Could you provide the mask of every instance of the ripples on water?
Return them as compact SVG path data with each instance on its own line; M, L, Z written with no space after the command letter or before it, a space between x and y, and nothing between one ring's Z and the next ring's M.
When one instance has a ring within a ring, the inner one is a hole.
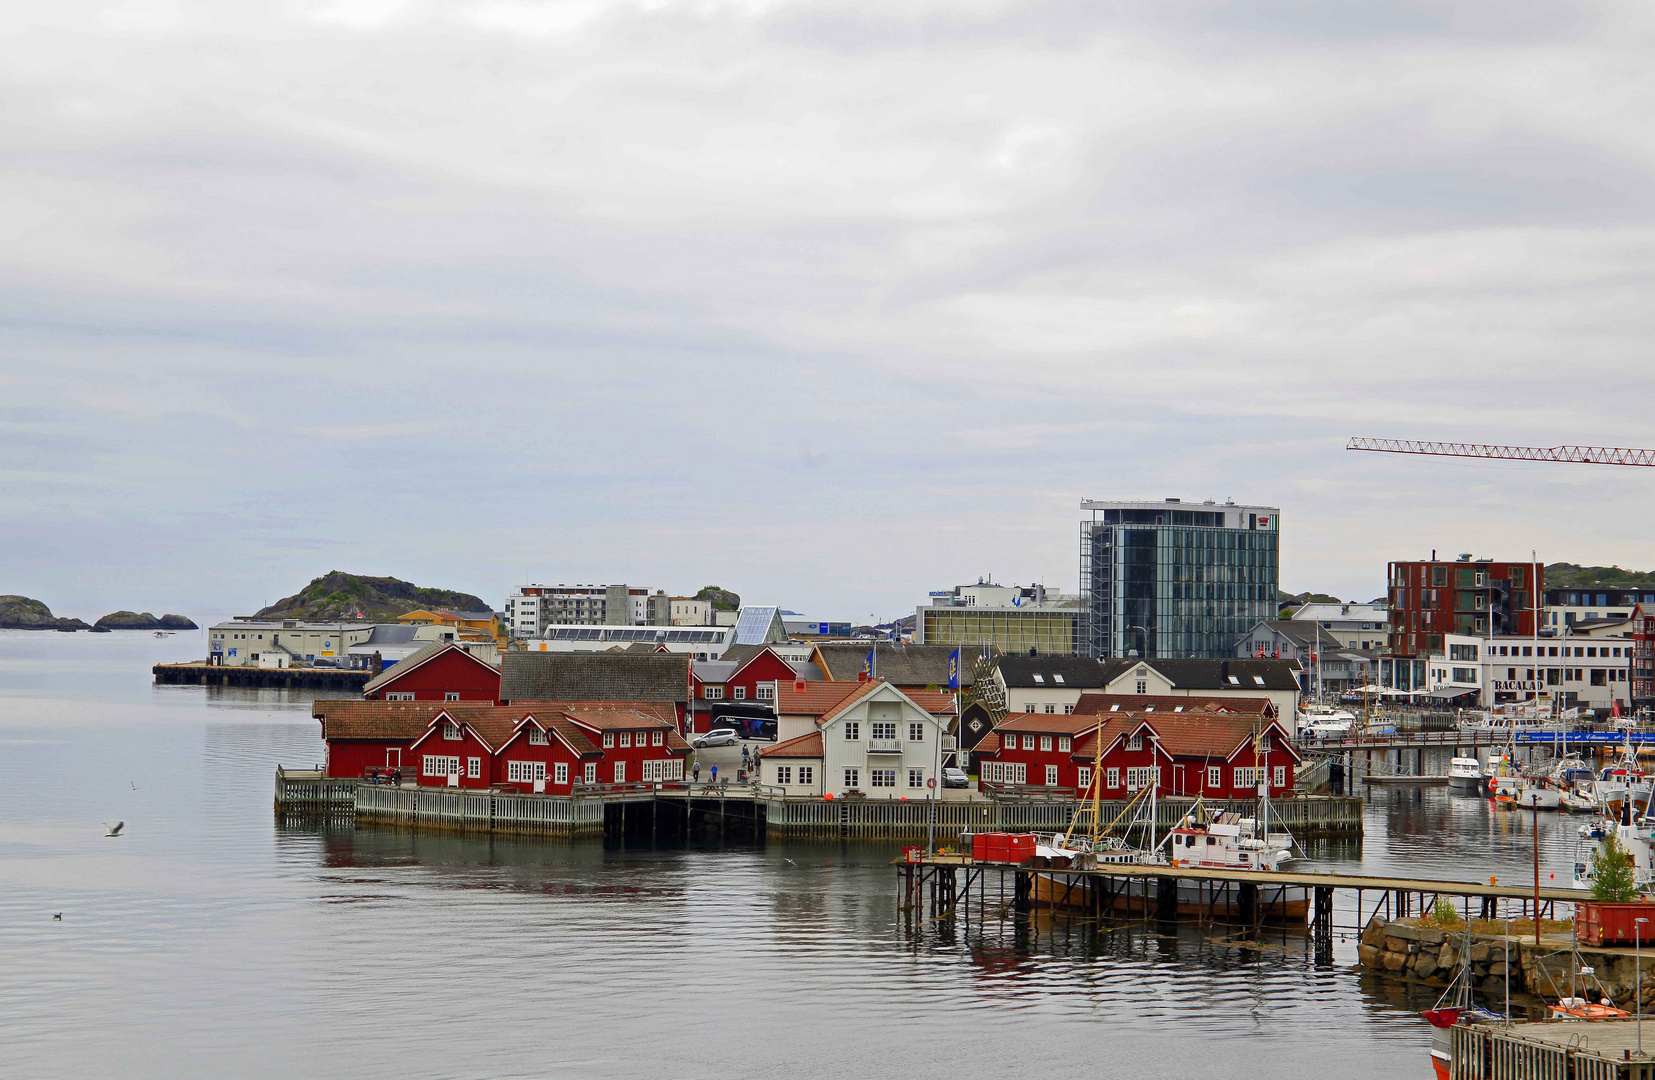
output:
M1189 926L1166 938L1136 924L1105 931L1041 913L1023 922L995 918L912 937L904 933L886 847L786 846L657 851L366 830L278 830L270 820L273 766L317 761L321 747L306 702L276 695L147 686L149 655L175 639L0 634L0 1073L8 1076L635 1077L641 1069L694 1077L999 1076L1426 1077L1428 1033L1401 989L1355 973L1353 942L1339 942L1335 969L1315 970L1299 934L1243 950ZM1314 844L1312 866L1454 877L1528 874L1529 819L1436 791L1385 793L1370 806L1366 844ZM1573 842L1566 822L1542 820L1545 872L1565 872ZM95 648L97 677L82 681L63 657ZM100 822L126 819L127 836L106 840Z

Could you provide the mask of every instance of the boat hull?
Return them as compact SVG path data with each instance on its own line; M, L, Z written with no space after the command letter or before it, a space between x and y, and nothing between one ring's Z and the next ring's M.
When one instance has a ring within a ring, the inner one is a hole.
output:
M1448 785L1451 791L1459 793L1476 794L1482 794L1486 789L1486 779L1480 775L1470 776L1460 776L1449 774Z

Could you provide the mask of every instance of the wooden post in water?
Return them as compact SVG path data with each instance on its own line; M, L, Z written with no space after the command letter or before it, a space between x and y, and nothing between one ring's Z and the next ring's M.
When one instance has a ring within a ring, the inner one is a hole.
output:
M1538 838L1538 825L1539 815L1538 811L1539 795L1537 791L1532 797L1534 806L1532 811L1534 819L1533 834L1533 860L1535 943L1538 950L1541 943L1540 916L1540 888ZM1627 797L1630 802L1631 794L1629 787Z

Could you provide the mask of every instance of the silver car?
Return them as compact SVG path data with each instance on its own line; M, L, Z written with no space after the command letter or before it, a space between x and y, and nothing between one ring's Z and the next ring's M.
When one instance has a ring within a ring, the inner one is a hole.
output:
M736 745L741 741L739 735L734 729L722 728L709 731L692 739L692 746L699 749Z

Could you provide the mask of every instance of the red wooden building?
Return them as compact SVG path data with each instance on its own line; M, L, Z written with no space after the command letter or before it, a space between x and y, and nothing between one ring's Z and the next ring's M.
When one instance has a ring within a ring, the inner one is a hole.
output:
M669 702L522 702L509 706L461 702L441 703L319 700L312 712L322 722L327 751L326 776L357 777L393 769L423 786L496 787L569 795L575 785L681 780L689 747L676 732L676 706Z
M493 704L500 700L501 670L473 655L460 645L453 643L433 643L387 669L364 685L363 698L370 700L393 701L485 702Z
M1001 745L990 752L993 736L978 748L982 783L1089 791L1098 767L1102 798L1126 799L1154 782L1160 795L1202 796L1217 799L1255 798L1261 775L1274 798L1291 794L1299 755L1279 723L1261 713L1188 708L1189 699L1178 699L1181 710L1125 710L1089 715L1013 714L995 730ZM1096 752L1100 737L1103 748L1101 763Z

